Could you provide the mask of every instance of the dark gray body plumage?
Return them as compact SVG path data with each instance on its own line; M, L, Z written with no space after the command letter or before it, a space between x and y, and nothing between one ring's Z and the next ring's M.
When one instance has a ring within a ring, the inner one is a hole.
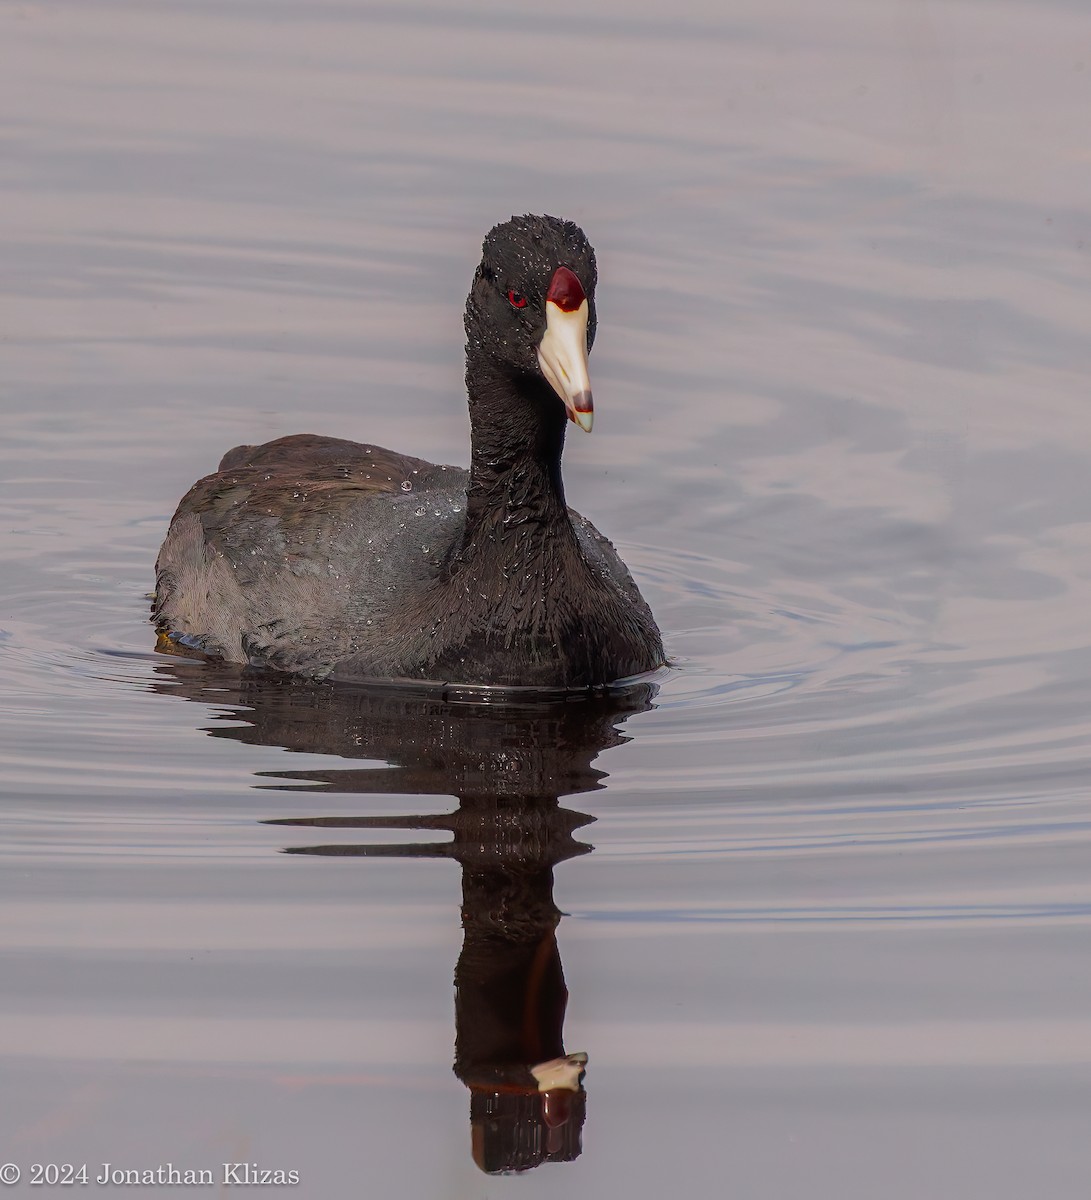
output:
M180 504L158 558L155 615L159 629L191 649L230 662L247 663L315 678L360 679L421 679L528 686L595 686L612 681L560 665L601 633L598 621L614 621L616 610L630 615L636 636L659 638L651 614L613 545L577 512L567 510L576 545L598 601L581 614L567 610L565 581L554 574L571 564L539 530L500 520L489 540L504 568L475 571L474 557L460 563L467 511L468 471L338 439L299 435L257 447L239 446L225 455L218 472L197 482ZM637 653L618 661L616 678L659 666ZM480 658L509 657L513 671L488 670Z

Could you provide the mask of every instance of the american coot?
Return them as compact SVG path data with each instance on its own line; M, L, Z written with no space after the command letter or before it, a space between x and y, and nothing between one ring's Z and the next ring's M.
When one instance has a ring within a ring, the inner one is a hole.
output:
M217 472L198 481L178 506L158 558L154 613L161 647L318 678L421 680L544 688L593 688L663 665L665 652L653 616L611 543L565 503L560 464L567 418L589 431L593 420L586 355L594 339L596 266L593 250L579 226L554 217L522 216L497 226L488 234L466 306L467 382L471 428L471 465L468 471L340 439L305 434L227 451Z

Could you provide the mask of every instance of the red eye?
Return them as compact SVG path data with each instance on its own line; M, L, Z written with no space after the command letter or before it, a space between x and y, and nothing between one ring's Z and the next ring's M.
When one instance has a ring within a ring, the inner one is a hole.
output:
M527 306L527 300L525 296L513 290L509 290L507 294L507 298L511 305L519 310Z

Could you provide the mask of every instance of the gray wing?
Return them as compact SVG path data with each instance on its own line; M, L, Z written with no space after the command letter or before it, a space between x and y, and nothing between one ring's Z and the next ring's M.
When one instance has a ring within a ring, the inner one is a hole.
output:
M417 587L430 578L460 540L464 518L466 473L374 447L304 436L256 447L239 447L225 455L220 471L197 482L180 504L157 561L155 619L161 632L185 647L229 661L265 664L287 671L319 677L378 632L403 589Z

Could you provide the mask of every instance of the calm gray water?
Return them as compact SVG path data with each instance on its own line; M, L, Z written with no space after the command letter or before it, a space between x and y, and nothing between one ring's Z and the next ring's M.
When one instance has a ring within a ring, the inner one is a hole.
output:
M217 1170L225 1160L298 1171L305 1197L581 1195L887 1198L1086 1196L1091 1057L1091 411L1090 22L1080 2L712 0L367 5L363 0L222 0L162 6L127 0L0 0L0 830L0 1157L29 1171L34 1162ZM232 445L304 430L353 437L450 463L466 461L460 311L486 228L522 211L550 211L581 221L600 253L595 434L570 437L564 466L570 501L615 540L653 606L677 663L652 698L511 712L341 689L270 684L153 655L146 610L155 554L177 498ZM590 1054L583 1098L552 1142L533 1111L470 1112L484 1045L515 1036L529 976L558 1015L561 964L569 993L563 1047ZM515 1181L478 1170L485 1142L496 1166L546 1161Z

